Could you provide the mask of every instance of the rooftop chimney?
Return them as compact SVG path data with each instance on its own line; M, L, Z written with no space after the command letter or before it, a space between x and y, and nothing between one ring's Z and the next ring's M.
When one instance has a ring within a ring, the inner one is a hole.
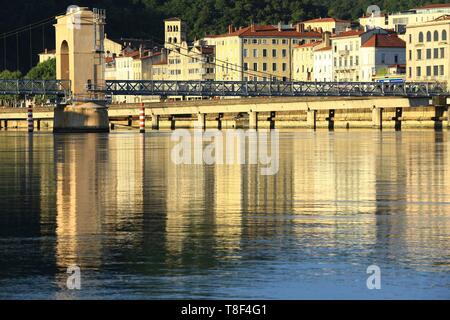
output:
M231 24L229 25L228 26L228 32L230 35L233 31L233 25Z
M282 21L278 22L278 31L282 31L282 23L281 22Z
M322 34L322 38L324 46L327 47L331 46L331 33L328 31L327 31Z
M253 22L251 24L251 32L255 32L255 26Z

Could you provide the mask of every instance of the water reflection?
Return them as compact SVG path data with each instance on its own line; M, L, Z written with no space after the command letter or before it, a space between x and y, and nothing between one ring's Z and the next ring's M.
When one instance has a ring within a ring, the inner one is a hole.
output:
M65 268L72 264L80 265L89 280L79 296L107 297L112 294L136 297L168 297L193 296L224 297L226 290L241 288L233 294L251 297L285 297L281 291L275 296L261 294L266 286L276 286L277 282L306 280L321 288L315 276L332 275L331 282L365 283L365 278L354 280L351 275L336 271L340 265L358 265L361 270L373 262L394 270L409 269L409 277L429 276L424 293L450 274L450 250L450 153L447 133L424 132L316 132L295 131L280 133L280 167L277 176L262 176L257 165L175 165L170 159L171 142L169 133L152 133L145 135L126 133L73 135L27 134L10 132L0 135L0 209L0 240L4 249L0 275L0 285L8 295L15 291L13 280L33 273L50 278L46 293L29 291L30 295L72 298L65 288ZM397 284L407 297L410 283ZM300 276L296 270L284 270L292 264L304 271ZM260 287L251 289L251 282L261 278ZM349 286L348 295L363 288ZM23 287L32 286L33 280L27 280ZM308 292L298 287L299 294ZM448 291L448 280L443 288Z

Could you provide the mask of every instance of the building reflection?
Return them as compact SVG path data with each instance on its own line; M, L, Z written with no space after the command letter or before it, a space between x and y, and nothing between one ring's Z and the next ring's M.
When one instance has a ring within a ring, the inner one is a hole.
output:
M443 251L449 248L445 236L450 234L448 215L450 162L447 137L441 133L425 132L380 133L373 131L362 133L356 132L285 132L280 141L280 162L278 174L271 176L261 176L261 165L177 165L169 158L173 144L167 134L138 135L132 134L54 136L54 154L30 152L24 159L14 159L18 163L24 162L24 177L40 176L39 183L28 190L26 181L23 187L27 195L39 194L40 234L50 234L55 220L55 264L60 274L72 263L93 271L111 268L120 262L122 271L146 274L172 274L182 269L206 270L211 268L233 266L233 260L242 260L264 248L264 259L278 259L281 249L302 251L307 249L328 248L338 253L349 248L358 248L358 255L377 259L393 259L400 262L420 261L425 264L438 260ZM36 142L23 140L19 145L36 150ZM58 279L60 287L64 287L66 278L64 273ZM55 169L49 169L48 163L53 163Z
M99 153L100 136L93 134L75 136L55 135L56 205L56 238L56 262L59 269L64 269L73 264L86 268L99 267L101 260L97 257L101 256L102 240L92 241L91 235L101 234L102 229L101 224L99 196L100 191L97 187L101 185Z

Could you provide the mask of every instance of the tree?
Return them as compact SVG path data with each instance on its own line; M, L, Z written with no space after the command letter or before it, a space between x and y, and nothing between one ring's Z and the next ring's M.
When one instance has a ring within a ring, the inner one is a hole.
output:
M34 67L29 71L25 77L26 79L37 80L51 80L56 79L56 60L54 57L53 59L49 59L41 63Z
M3 70L0 74L0 79L3 80L17 80L23 77L20 71L15 71ZM18 96L16 95L6 95L2 96L0 101L1 105L16 106L18 105Z

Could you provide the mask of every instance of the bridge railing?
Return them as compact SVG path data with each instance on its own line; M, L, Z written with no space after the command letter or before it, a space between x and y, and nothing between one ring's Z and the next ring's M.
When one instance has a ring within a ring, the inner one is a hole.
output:
M5 95L47 95L66 96L70 96L70 80L40 80L20 79L18 80L0 80L0 94Z
M162 81L142 80L138 81L130 80L107 80L104 88L92 88L92 91L99 91L113 95L126 95L185 96L266 96L393 96L426 97L447 94L448 92L445 84L436 82L383 83L377 82L281 82L247 81Z

